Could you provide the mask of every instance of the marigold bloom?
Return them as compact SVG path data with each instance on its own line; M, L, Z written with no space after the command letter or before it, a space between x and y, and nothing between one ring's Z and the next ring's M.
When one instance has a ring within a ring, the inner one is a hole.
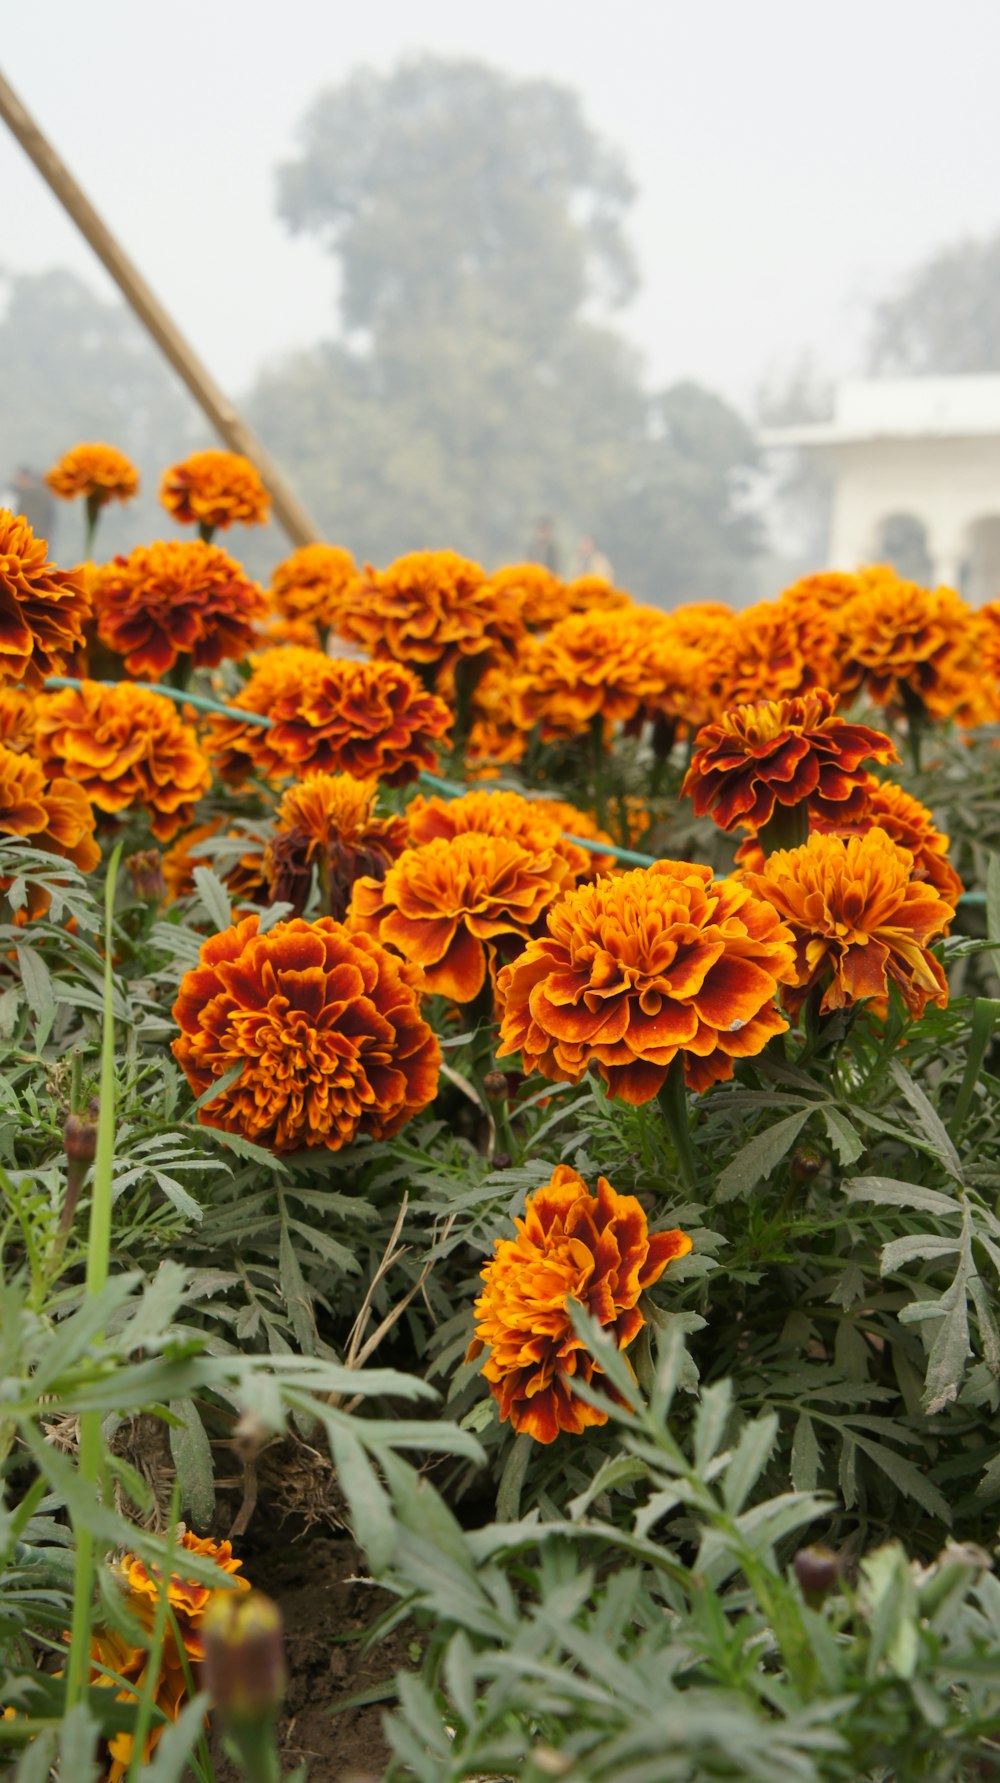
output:
M78 785L99 811L116 814L138 805L147 811L153 835L160 841L169 841L190 822L195 802L209 790L212 775L193 728L183 722L172 700L127 683L111 687L85 680L80 687L38 698L37 745L43 768L49 776L64 776Z
M619 589L602 577L595 575L584 575L566 583L564 587L564 610L567 614L589 612L605 613L632 608L634 604L630 595L625 590Z
M477 682L471 700L472 723L465 745L465 763L472 778L493 778L502 767L521 762L528 745L529 733L518 724L513 699L513 675L517 665L505 659L502 663L490 663Z
M181 656L189 657L195 667L216 667L225 657L243 658L253 644L255 623L264 618L268 607L263 592L225 551L199 540L159 542L137 548L126 558L117 558L101 575L97 596L98 634L102 642L123 656L128 673L159 678L169 672Z
M476 790L454 799L416 797L407 808L406 818L412 843L419 846L438 837L451 838L464 832L510 839L535 854L550 850L564 857L573 882L589 873L592 858L588 852L564 838L562 821L548 809L545 801L532 801L513 791L492 792ZM571 807L575 819L579 814Z
M174 1573L167 1580L167 1596L180 1637L180 1648L172 1625L168 1620L154 1692L154 1703L171 1722L177 1719L188 1695L182 1650L189 1662L199 1665L204 1657L203 1621L210 1606L226 1587L214 1588ZM115 1686L102 1667L126 1681L129 1688L117 1691L117 1701L135 1701L144 1690L149 1656L146 1647L130 1647L110 1627L97 1633L91 1643L92 1683ZM114 1568L128 1612L151 1633L162 1586L161 1576L150 1572L135 1554L125 1554ZM249 1581L234 1576L243 1563L233 1557L230 1542L217 1543L182 1529L177 1548L214 1561L221 1573L230 1576L237 1592L249 1591ZM121 1783L133 1761L134 1735L125 1731L115 1734L109 1743L108 1783ZM143 1757L148 1762L165 1728L159 1720L149 1729Z
M791 808L807 801L811 809L829 814L835 821L849 821L864 808L869 777L862 764L867 760L886 762L899 760L893 742L882 733L835 716L833 695L818 689L794 699L758 702L727 711L718 722L704 727L695 738L695 753L682 787L682 796L692 796L696 816L708 814L726 832L740 826L759 830L771 820L776 804Z
M271 773L297 777L309 769L352 774L357 779L377 779L390 786L404 785L436 765L436 749L451 730L452 716L442 699L425 691L418 677L401 663L386 661L367 662L323 658L323 668L305 673L298 687L278 695L271 708L273 726L265 747L276 762Z
M57 569L48 559L48 543L36 536L26 519L0 507L0 680L22 682L35 689L50 675L63 672L70 657L84 644L83 628L90 615L90 601L76 572Z
M631 1344L646 1322L638 1303L641 1293L658 1281L670 1262L691 1252L691 1237L677 1229L650 1235L645 1212L635 1196L619 1194L602 1176L592 1196L582 1178L567 1165L558 1165L549 1183L528 1198L523 1219L515 1219L518 1237L499 1241L482 1273L483 1291L476 1304L476 1330L469 1357L490 1349L482 1370L504 1421L542 1443L551 1443L561 1430L575 1434L607 1422L607 1413L572 1392L574 1378L588 1384L605 1376L573 1329L568 1304L574 1299L599 1321L621 1351Z
M285 793L276 813L275 833L266 850L265 871L272 901L290 902L299 915L309 894L313 865L317 867L326 903L326 913L341 921L345 915L354 883L363 875L379 881L407 846L407 820L400 816L379 817L376 812L377 785L342 774L311 773Z
M361 577L346 590L337 612L337 631L375 655L405 663L450 666L460 657L487 653L502 645L512 648L523 634L520 604L513 589L495 586L477 564L451 551L427 551L401 557L381 572L367 565Z
M196 888L193 871L199 866L210 865L236 901L243 903L268 903L269 899L265 866L265 841L238 827L223 830L224 818L217 817L182 833L164 854L160 864L168 902L193 893ZM218 850L202 846L222 837L239 845L238 850Z
M0 685L0 744L18 753L31 753L34 748L35 720L35 697L23 689Z
M168 469L162 479L160 493L161 504L180 523L197 523L205 532L228 527L235 522L251 525L267 523L271 498L253 464L242 455L222 450L211 449L193 454Z
M528 645L521 657L521 668L512 681L514 713L519 726L528 731L539 723L545 741L580 735L596 716L607 722L628 721L644 706L655 701L660 686L647 652L649 634L643 609L635 608L619 612L574 614Z
M288 620L304 620L325 629L335 624L340 605L347 590L358 577L358 568L352 554L344 548L325 544L313 544L299 548L275 567L271 581L271 592L276 609Z
M468 832L449 839L441 837L403 853L390 869L383 883L361 878L353 889L349 924L391 946L422 969L427 989L463 1003L475 998L485 983L488 957L500 942L513 936L519 945L550 903L573 882L568 861L551 846L536 850L500 837Z
M113 500L127 502L136 495L139 485L139 474L135 466L123 452L105 443L81 443L68 452L46 473L45 482L60 499L71 500L83 496L94 507L100 507Z
M548 934L529 942L524 952L498 974L498 990L502 1013L497 1058L521 1052L526 1072L536 1069L553 1081L578 1082L593 1064L613 1096L638 1106L659 1093L675 1055L683 1053L687 1085L698 1091L732 1076L734 1058L754 1055L788 1025L777 1009L774 992L794 973L792 938L771 907L734 879L713 882L709 867L663 860L654 866L581 886L554 906L547 918Z
M172 1049L197 1096L241 1063L242 1076L198 1111L201 1123L240 1134L279 1153L319 1147L337 1151L360 1133L388 1138L435 1098L440 1057L437 1040L420 1013L417 971L366 935L350 932L328 917L313 923L295 918L259 934L256 914L203 943L199 965L184 976L173 1012L181 1032Z
M229 784L239 785L254 773L267 777L285 774L280 757L273 747L271 730L235 715L243 712L271 717L278 699L287 694L297 696L325 672L329 660L322 651L291 645L263 651L251 659L252 672L240 692L225 702L234 716L225 717L212 715L207 726L207 746L217 774Z
M493 588L510 592L517 603L523 624L531 631L543 631L566 616L571 609L567 603L565 584L553 572L543 565L530 562L505 566L493 572L490 578Z
M48 853L58 855L72 862L82 873L92 871L100 862L100 849L94 838L94 816L83 790L63 777L47 780L40 764L30 757L0 746L0 837L17 837L29 840ZM28 901L28 915L35 918L45 912L50 900L38 887L30 887ZM5 890L10 881L0 881Z
M538 797L531 800L533 807L557 824L560 830L564 848L573 844L567 844L567 837L575 836L588 841L608 844L608 853L580 849L587 856L586 865L581 867L577 876L579 880L596 878L613 871L617 861L614 840L607 831L600 827L593 816L566 801L545 797Z
M809 689L816 680L798 617L787 604L762 601L729 616L727 625L713 631L711 648L706 657L702 692L711 718L734 706L756 702L765 691L772 700L793 697Z
M970 607L950 588L927 589L897 577L889 568L877 565L861 573L859 593L839 610L838 623L844 639L843 687L850 692L862 686L877 705L904 707L908 696L916 696L934 717L950 718L971 692L977 675L977 629Z
M949 995L942 967L927 950L930 941L946 932L955 912L932 885L914 879L913 856L877 827L860 836L811 835L804 847L772 852L760 872L744 872L745 883L760 897L767 900L792 932L795 942L795 971L782 996L789 1010L798 1010L812 986L826 986L820 1007L825 1013L867 999L877 1015L886 1013L890 983L895 983L911 1015L920 1016L928 1000L945 1008Z

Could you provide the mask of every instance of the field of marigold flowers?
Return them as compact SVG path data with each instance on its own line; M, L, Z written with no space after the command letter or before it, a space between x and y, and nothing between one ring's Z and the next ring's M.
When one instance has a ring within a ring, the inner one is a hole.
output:
M974 1779L1000 1775L1000 1319L1000 1081L1000 609L901 580L889 565L817 574L752 607L647 608L595 577L567 583L533 563L487 572L451 550L415 552L379 570L323 543L296 550L261 588L230 552L235 529L265 520L269 498L246 460L203 451L163 474L164 538L100 562L102 509L136 493L136 471L112 446L80 444L49 472L52 491L79 506L85 562L57 564L23 517L0 511L0 1231L3 1241L0 1395L0 1759L22 1783L248 1778L605 1783Z

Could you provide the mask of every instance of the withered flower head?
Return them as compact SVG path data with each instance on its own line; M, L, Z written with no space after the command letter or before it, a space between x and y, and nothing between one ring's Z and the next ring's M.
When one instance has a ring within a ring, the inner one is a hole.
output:
M321 666L304 674L300 683L277 695L271 707L274 724L265 746L274 760L273 776L300 776L308 770L347 773L358 779L377 779L390 786L404 785L435 765L437 748L451 729L452 716L442 699L425 691L417 676L402 664L389 661L364 662L323 658Z
M691 1237L677 1229L649 1234L645 1211L635 1196L620 1194L601 1176L594 1196L580 1176L567 1165L557 1165L550 1182L528 1198L523 1219L515 1219L517 1238L498 1241L493 1256L482 1271L483 1291L476 1304L476 1327L470 1357L489 1349L482 1369L503 1420L542 1443L551 1443L561 1430L575 1434L607 1422L607 1413L573 1393L572 1381L605 1383L605 1376L573 1329L569 1301L578 1301L605 1329L620 1351L629 1347L646 1322L639 1303L641 1293L657 1282L670 1262L691 1252Z
M259 935L256 914L203 943L200 965L184 975L173 1013L181 1032L172 1049L197 1096L238 1065L244 1066L240 1078L199 1110L200 1122L242 1135L279 1153L319 1147L337 1151L360 1133L388 1138L435 1098L440 1057L437 1040L420 1014L417 971L364 934L352 934L328 917L312 923L292 918Z
M125 503L136 495L139 485L138 470L123 452L105 443L81 443L69 451L46 473L45 483L61 499L70 500L83 496L94 506L102 506L114 499Z
M381 883L362 878L355 886L349 916L350 925L376 937L422 968L427 989L465 1003L475 997L485 983L488 955L511 936L520 944L549 904L573 881L568 861L551 846L532 850L516 841L469 831L449 839L440 837L401 855Z
M266 600L262 591L226 552L201 540L160 542L135 548L128 558L118 558L102 572L96 595L98 634L102 642L123 656L129 674L159 678L169 672L181 656L189 657L195 667L216 667L225 657L243 658L254 642L254 625L266 615Z
M358 569L352 554L344 548L325 544L313 544L299 548L277 566L272 574L271 591L275 607L289 621L305 621L325 629L335 624L340 604L347 590L358 576Z
M477 564L451 551L424 551L401 557L381 572L368 565L359 579L348 588L339 606L336 623L340 635L364 646L373 655L406 663L448 666L461 656L484 654L502 646L513 648L523 633L519 599L511 589L495 586Z
M947 931L955 911L931 884L913 878L913 856L877 827L847 838L817 833L802 847L770 853L761 872L745 872L744 879L756 896L767 900L794 936L796 965L782 996L791 1011L797 1010L813 986L825 986L820 1009L826 1012L866 1000L877 1015L887 1011L890 984L895 983L910 1014L920 1016L928 1000L945 1008L949 996L942 965L928 952L929 942Z
M682 796L692 796L697 816L709 813L724 832L740 826L759 830L770 821L777 803L790 808L808 801L809 808L849 822L864 806L868 776L863 764L867 759L883 762L899 760L892 741L881 732L845 721L834 714L834 699L827 691L819 689L800 697L738 706L698 732L695 752L682 788Z
M498 990L502 1013L497 1058L521 1052L526 1072L536 1069L553 1081L577 1082L593 1064L613 1096L638 1106L657 1094L677 1053L683 1054L688 1086L698 1091L732 1076L734 1058L754 1055L788 1026L775 1005L775 990L794 972L792 937L770 906L734 879L713 882L709 867L663 860L654 866L581 886L554 906L547 918L548 934L530 941L523 953L499 973Z
M379 817L376 812L377 783L358 781L346 774L311 773L285 793L276 813L275 833L266 850L265 869L272 901L289 902L300 915L309 893L314 865L318 872L327 914L339 920L344 918L354 883L364 875L378 882L407 845L407 823L401 816Z
M68 660L84 643L83 627L90 616L90 601L76 572L57 569L48 559L48 545L36 536L26 519L0 507L0 680L24 682L30 688L37 688L50 675L64 672Z
M227 527L237 521L247 525L266 523L269 514L270 497L254 466L242 455L222 450L211 449L193 454L165 471L161 484L160 499L167 511L180 523L196 523L206 531Z
M182 721L172 700L125 682L112 687L85 680L81 686L38 698L37 748L45 773L73 781L99 811L116 814L137 806L147 810L153 835L160 841L169 841L190 821L195 802L210 788L210 768L192 727Z

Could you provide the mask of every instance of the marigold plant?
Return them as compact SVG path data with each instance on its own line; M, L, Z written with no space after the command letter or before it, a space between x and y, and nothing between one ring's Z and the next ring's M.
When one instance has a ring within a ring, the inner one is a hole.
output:
M971 699L975 704L978 632L970 609L957 593L946 587L928 589L901 579L886 566L875 566L861 573L859 593L839 610L838 621L843 637L842 685L845 691L864 690L877 705L904 709L915 699L934 717L951 718Z
M771 699L793 698L815 684L817 677L806 648L806 640L797 615L788 607L778 602L762 601L729 616L727 623L713 630L703 669L701 693L708 718L718 717L726 709L757 701L765 689Z
M492 573L490 580L494 589L511 594L517 603L522 622L529 631L543 631L566 616L571 609L567 603L565 583L544 565L528 562L501 567Z
M345 548L319 543L301 547L276 566L271 578L271 595L277 611L289 621L305 621L325 629L334 624L345 593L358 576L358 568L352 554Z
M45 483L60 499L69 500L83 497L94 506L102 506L113 500L127 502L135 496L139 487L139 472L129 458L115 447L102 443L81 443L63 455L46 474Z
M29 839L46 852L68 859L82 872L91 872L100 861L100 849L94 838L94 815L84 791L70 780L60 777L48 780L37 760L0 745L0 836ZM29 888L28 914L35 917L46 910L49 900L36 886Z
M47 541L37 537L25 518L0 507L0 680L23 682L36 689L49 675L63 673L71 656L84 645L84 626L90 615L90 601L77 572L60 570L49 561Z
M400 558L380 572L369 566L345 593L336 618L338 632L379 657L439 668L452 665L459 657L484 655L502 646L513 649L524 632L519 599L513 589L495 586L477 564L448 550L416 552Z
M516 720L527 731L540 724L543 740L570 738L585 732L594 718L608 723L631 720L642 707L655 701L659 685L646 648L650 636L643 609L629 609L618 612L573 614L526 647L512 689Z
M172 1050L199 1098L236 1066L243 1066L239 1079L200 1108L199 1121L243 1136L278 1153L317 1148L337 1151L360 1133L383 1139L395 1133L436 1095L440 1057L438 1041L420 1014L418 971L365 934L351 933L329 917L313 923L295 918L258 933L258 916L252 915L203 944L199 965L183 976L173 1014L181 1033Z
M137 806L147 812L153 835L167 842L190 822L195 803L211 786L211 771L193 728L182 720L172 700L125 682L113 687L86 680L80 686L38 698L37 747L45 774L74 781L99 811L117 815Z
M670 1262L691 1252L691 1237L678 1229L649 1234L646 1214L635 1196L620 1194L601 1176L594 1196L573 1168L558 1164L549 1183L528 1197L523 1218L515 1219L517 1238L500 1240L482 1273L483 1290L476 1304L476 1327L470 1357L489 1351L482 1369L503 1419L543 1444L552 1443L561 1430L574 1434L607 1423L607 1413L573 1393L573 1381L605 1383L605 1376L573 1329L568 1303L578 1301L605 1329L620 1350L628 1349L646 1322L639 1304L641 1294L659 1280Z
M239 693L226 700L229 716L211 715L207 727L206 744L218 777L236 787L254 774L268 777L282 774L281 756L273 747L271 728L254 723L252 717L242 718L240 713L270 717L279 699L285 695L300 698L304 688L324 673L328 660L322 651L293 645L264 650L250 659L251 673Z
M0 742L7 748L19 753L32 753L34 746L35 722L35 696L24 689L0 685Z
M570 809L574 820L588 821L570 806L551 810L552 801L530 800L515 792L476 790L457 798L418 797L411 802L406 813L410 839L417 846L440 837L449 838L465 833L505 837L536 853L551 850L564 856L574 881L589 874L593 858L588 851L569 841L563 833L562 812Z
M169 468L163 475L160 491L161 502L171 516L180 523L196 523L205 534L238 522L248 525L265 524L269 516L270 496L253 464L245 456L224 450L210 449L193 454Z
M440 837L403 853L381 882L361 878L354 888L349 916L350 924L395 949L422 968L427 989L466 1003L484 988L488 960L501 942L514 938L518 947L547 907L574 881L568 861L551 844L537 849L500 837L467 831L450 838Z
M898 761L895 745L882 733L836 716L833 696L821 688L801 697L739 706L724 713L718 722L705 726L695 737L695 752L682 787L682 796L692 796L696 816L710 814L717 825L727 832L739 826L759 830L773 818L776 804L789 808L808 803L809 808L847 822L864 808L869 776L864 761Z
M949 992L942 967L929 951L929 944L947 931L955 912L933 885L915 878L913 856L877 826L861 836L813 834L801 848L772 852L760 872L745 872L744 879L756 895L767 900L795 938L795 968L782 993L787 1007L795 1013L813 988L822 989L820 1008L824 1013L866 1000L877 1015L887 1012L890 983L897 988L911 1016L920 1016L929 1000L944 1008Z
M451 730L452 716L442 699L425 691L418 677L401 663L386 661L365 662L322 658L322 667L309 668L297 686L278 694L271 707L273 727L265 745L256 744L261 754L265 748L275 765L272 773L296 777L309 770L349 773L358 779L377 779L390 786L405 785L436 765L436 751Z
M289 903L300 914L308 897L314 866L318 874L326 914L343 920L354 884L362 875L378 881L407 846L407 821L401 816L379 817L376 811L377 783L358 781L348 774L311 773L285 793L276 813L275 832L265 851L265 871L271 899Z
M97 586L96 603L99 639L122 656L130 674L158 678L170 672L182 656L195 667L215 667L225 658L242 659L253 644L255 624L264 618L268 607L263 592L226 552L201 540L160 542L140 547L103 569Z
M659 1093L674 1057L683 1054L687 1084L698 1091L732 1076L734 1058L756 1055L773 1035L788 1027L775 1002L777 987L794 975L792 936L769 904L733 879L714 881L708 866L663 860L654 866L579 887L554 906L547 918L547 934L533 940L497 977L501 1012L499 1058L521 1052L525 1071L537 1070L553 1081L578 1082L593 1065L614 1097L638 1106Z

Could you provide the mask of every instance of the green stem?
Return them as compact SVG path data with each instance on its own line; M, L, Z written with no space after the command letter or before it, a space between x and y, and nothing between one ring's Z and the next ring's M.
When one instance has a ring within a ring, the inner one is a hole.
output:
M497 1501L497 1522L502 1523L516 1522L518 1516L522 1489L534 1446L534 1439L526 1432L522 1431L515 1439L507 1458L499 1483Z
M122 848L119 842L110 859L105 891L105 961L102 1044L98 1129L90 1219L85 1294L91 1298L101 1293L107 1283L109 1267L115 1127L115 1038L113 1004L113 915L117 875ZM95 1558L93 1531L74 1519L76 1554L74 1574L74 1596L69 1655L66 1668L66 1711L83 1699L87 1687ZM80 1423L79 1475L96 1499L103 1452L101 1425L102 1415L99 1410L82 1413Z
M678 1168L682 1183L687 1190L695 1191L697 1187L698 1167L691 1137L683 1054L679 1050L672 1060L658 1097L659 1104L668 1132L676 1153Z
M966 1066L948 1127L950 1136L957 1141L963 1130L970 1110L975 1089L994 1028L1000 1016L1000 1001L984 998L975 998Z
M758 839L766 857L780 849L794 849L808 842L809 831L808 802L801 801L793 806L776 803L771 818L759 831Z
M256 1723L249 1726L231 1726L227 1728L227 1737L233 1748L248 1783L280 1783L281 1771L273 1720L262 1724Z
M922 740L927 727L927 711L921 696L905 682L902 686L902 701L907 723L907 748L913 773L920 775L922 764Z
M89 561L92 557L94 540L102 504L100 498L90 494L86 499L85 508L85 541L84 558Z
M595 810L599 826L604 830L607 826L605 776L606 757L604 743L604 721L601 713L596 713L591 718L590 722Z
M210 525L203 521L198 523L199 538L206 544L211 544L216 529L214 525Z
M459 767L464 761L465 749L472 720L472 704L475 690L485 670L487 658L484 653L472 656L460 656L454 668L455 700L455 718L451 756L452 766Z

